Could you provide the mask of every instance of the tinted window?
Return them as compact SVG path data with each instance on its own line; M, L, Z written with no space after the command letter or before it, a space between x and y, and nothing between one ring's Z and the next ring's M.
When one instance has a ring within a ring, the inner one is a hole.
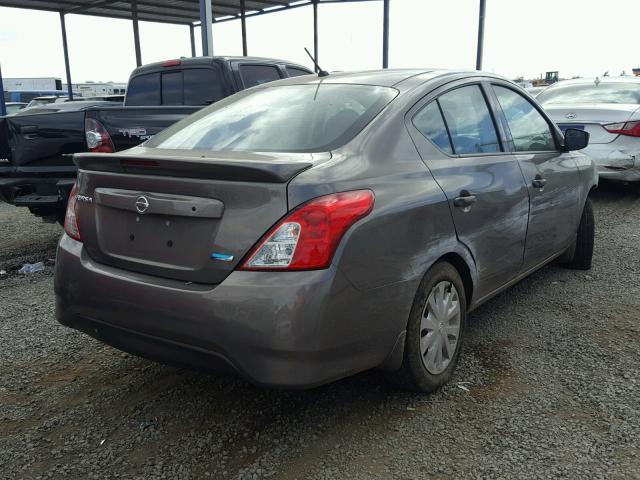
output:
M509 129L511 133L516 151L547 151L556 149L554 137L547 122L544 118L528 100L518 93L510 89L498 86L493 86L494 90L506 118Z
M319 85L295 85L266 88L247 94L238 94L202 110L152 138L147 145L151 147L178 149L261 151L302 152L326 151L340 146L349 141L391 101L398 92L394 89L385 87L362 85L323 84Z
M278 70L275 66L255 65L241 65L239 69L244 86L248 88L276 80L281 79Z
M453 144L455 154L487 153L500 151L500 146L493 121L482 91L478 85L462 87L446 93L439 97L439 102L446 120Z
M545 90L537 96L537 100L543 104L575 104L579 103L600 104L604 103L625 104L640 104L640 82L615 83L603 82L598 84L594 83L588 84L574 85L551 87Z
M154 105L160 105L160 77L159 73L150 73L132 78L129 84L125 104L135 106Z
M308 71L294 67L291 67L287 66L286 69L287 73L289 77L293 77L311 74Z
M182 71L177 71L175 72L169 72L161 74L162 92L162 105L183 105L183 97L182 92L183 88Z
M419 111L413 118L413 124L420 132L442 150L448 153L453 153L447 132L446 127L439 108L437 102L435 101L430 103Z
M219 68L216 66L215 68L199 69L188 69L184 70L184 105L207 105L223 98L226 96L224 85Z

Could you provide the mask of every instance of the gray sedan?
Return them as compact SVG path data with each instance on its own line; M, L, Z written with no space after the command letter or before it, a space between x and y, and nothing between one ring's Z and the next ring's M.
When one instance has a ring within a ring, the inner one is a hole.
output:
M63 236L58 247L55 282L58 321L123 350L165 362L209 370L231 369L258 384L288 388L317 386L376 366L388 372L391 380L405 388L429 392L448 381L460 355L468 312L555 258L572 268L587 269L591 266L594 226L588 194L598 181L592 160L577 151L587 146L588 132L569 129L563 135L532 98L509 80L485 73L426 70L389 70L299 77L249 89L212 105L165 130L140 147L114 154L77 154L78 182L70 197Z

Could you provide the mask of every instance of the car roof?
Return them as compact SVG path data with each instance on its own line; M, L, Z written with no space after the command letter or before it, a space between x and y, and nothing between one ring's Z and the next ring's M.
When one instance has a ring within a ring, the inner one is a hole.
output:
M327 76L322 77L315 75L300 76L273 82L279 84L298 84L305 83L314 84L319 83L352 84L392 87L402 90L411 88L427 81L449 77L481 76L507 80L503 77L486 72L458 70L448 70L427 68L419 69L388 69L348 72L332 72ZM267 83L265 87L273 84Z

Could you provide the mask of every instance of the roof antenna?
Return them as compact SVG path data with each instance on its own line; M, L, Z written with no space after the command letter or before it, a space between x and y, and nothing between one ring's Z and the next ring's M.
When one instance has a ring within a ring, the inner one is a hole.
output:
M312 61L314 65L318 71L318 76L321 77L329 76L329 73L321 68L318 64L316 60L311 54L307 48L305 47L304 49Z

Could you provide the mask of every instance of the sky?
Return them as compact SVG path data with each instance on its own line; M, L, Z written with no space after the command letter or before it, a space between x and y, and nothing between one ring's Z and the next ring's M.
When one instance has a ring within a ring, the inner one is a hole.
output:
M640 66L640 51L637 40L640 23L640 0L487 0L483 69L509 77L535 78L547 71L559 70L561 78L602 75L607 70L613 76ZM474 69L476 56L478 0L391 0L389 66L393 68L424 67ZM325 70L357 70L382 68L382 2L360 2L349 4L328 4L319 6L319 62ZM58 13L0 7L0 65L4 77L58 77L65 81L64 62ZM130 21L68 14L66 22L73 83L88 81L107 81L126 82L135 64L132 26ZM312 7L294 9L247 19L248 51L250 55L280 58L311 66L303 48L313 49ZM147 63L190 55L189 27L146 22L140 22L142 61ZM240 21L213 24L214 55L242 55ZM200 55L199 29L196 29L197 50Z

